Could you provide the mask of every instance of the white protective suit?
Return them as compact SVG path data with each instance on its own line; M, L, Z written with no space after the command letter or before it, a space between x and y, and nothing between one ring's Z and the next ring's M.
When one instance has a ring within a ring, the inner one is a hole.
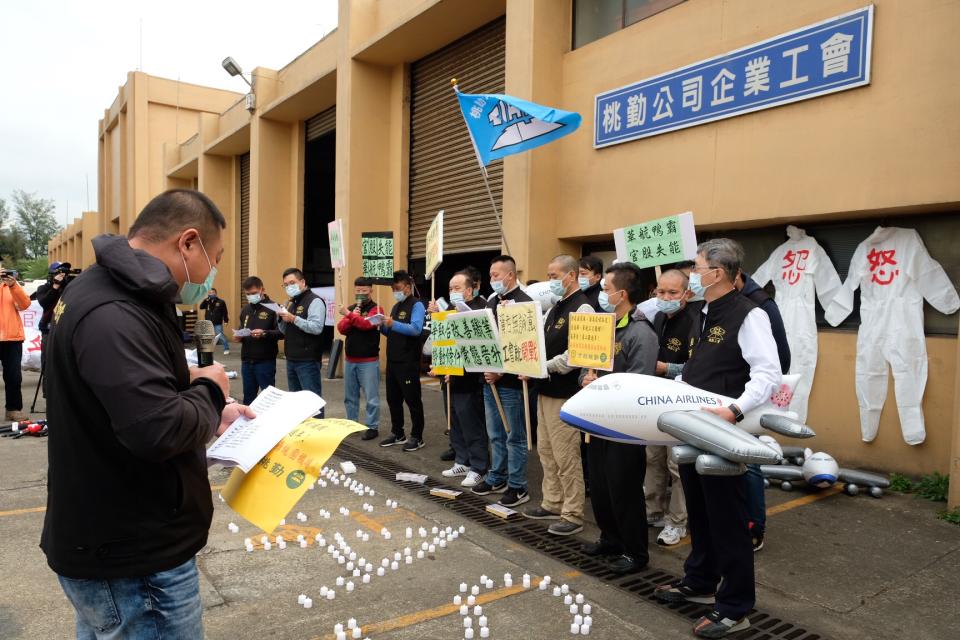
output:
M856 368L856 391L860 408L862 439L868 443L875 439L888 386L887 363L892 369L903 438L910 445L921 444L926 437L921 404L926 382L928 368L923 319L923 298L941 313L952 314L960 308L960 297L942 267L930 257L918 233L911 229L878 227L855 251L846 280L827 310L825 319L835 327L852 312L855 289L861 288L861 324L858 334Z
M788 241L779 246L751 276L761 288L772 279L776 292L775 300L783 319L791 356L790 374L797 374L801 376L789 408L798 414L801 421L806 420L809 397L817 361L818 345L814 295L818 296L822 307L826 309L841 286L841 282L836 270L824 250L814 238L807 236L804 230L791 225L786 228Z

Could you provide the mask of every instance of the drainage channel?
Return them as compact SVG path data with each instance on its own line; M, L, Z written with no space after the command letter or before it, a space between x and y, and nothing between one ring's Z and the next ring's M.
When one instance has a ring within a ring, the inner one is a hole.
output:
M651 567L643 572L626 576L619 576L609 571L606 564L581 552L581 541L571 537L559 537L548 534L541 523L524 520L505 520L486 512L487 501L466 491L454 501L429 494L431 488L451 488L445 484L430 478L423 484L396 481L396 473L411 472L408 468L391 461L382 459L370 459L368 451L359 449L347 443L342 443L336 453L353 461L355 465L380 477L400 485L424 498L503 535L570 566L585 574L595 577L634 595L641 600L668 609L691 622L710 611L709 606L694 604L665 604L655 599L652 594L656 586L673 580L677 577ZM826 640L823 635L755 608L750 614L751 628L729 636L741 640Z

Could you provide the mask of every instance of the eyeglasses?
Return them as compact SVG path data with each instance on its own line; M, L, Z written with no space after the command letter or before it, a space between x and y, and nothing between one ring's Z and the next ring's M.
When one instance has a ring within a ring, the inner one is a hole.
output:
M708 271L712 270L719 269L719 267L713 266L709 266L701 267L699 266L695 266L691 268L691 271L699 271L703 270Z

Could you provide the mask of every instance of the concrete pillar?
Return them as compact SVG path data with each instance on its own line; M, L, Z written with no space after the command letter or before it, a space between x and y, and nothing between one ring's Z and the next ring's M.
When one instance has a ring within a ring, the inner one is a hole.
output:
M218 274L215 283L219 296L226 301L231 318L235 321L238 317L241 304L239 275L240 251L239 215L238 186L236 182L236 161L234 157L216 156L201 153L198 159L198 188L214 202L226 219L227 225L222 234L224 254L218 267Z
M284 300L279 291L283 270L288 267L302 265L302 202L298 189L302 179L303 147L300 124L271 121L258 116L253 118L251 125L250 208L250 274L260 276L276 299Z
M555 142L528 152L507 157L504 161L503 224L506 238L524 280L531 278L544 279L548 262L553 256L563 252L579 255L579 245L561 240L565 230L555 227L559 203L561 176L559 171L560 149ZM562 55L569 50L570 19L567 11L557 11L557 2L550 0L530 0L526 2L508 2L506 29L506 93L549 106L557 106L562 92Z

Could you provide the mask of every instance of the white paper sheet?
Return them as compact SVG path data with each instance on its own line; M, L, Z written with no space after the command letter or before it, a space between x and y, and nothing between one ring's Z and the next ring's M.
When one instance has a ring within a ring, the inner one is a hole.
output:
M226 466L238 466L246 473L285 436L304 420L316 414L326 403L321 397L310 391L285 392L271 386L262 392L250 406L258 417L252 420L242 417L235 421L207 450L208 464L220 463Z

